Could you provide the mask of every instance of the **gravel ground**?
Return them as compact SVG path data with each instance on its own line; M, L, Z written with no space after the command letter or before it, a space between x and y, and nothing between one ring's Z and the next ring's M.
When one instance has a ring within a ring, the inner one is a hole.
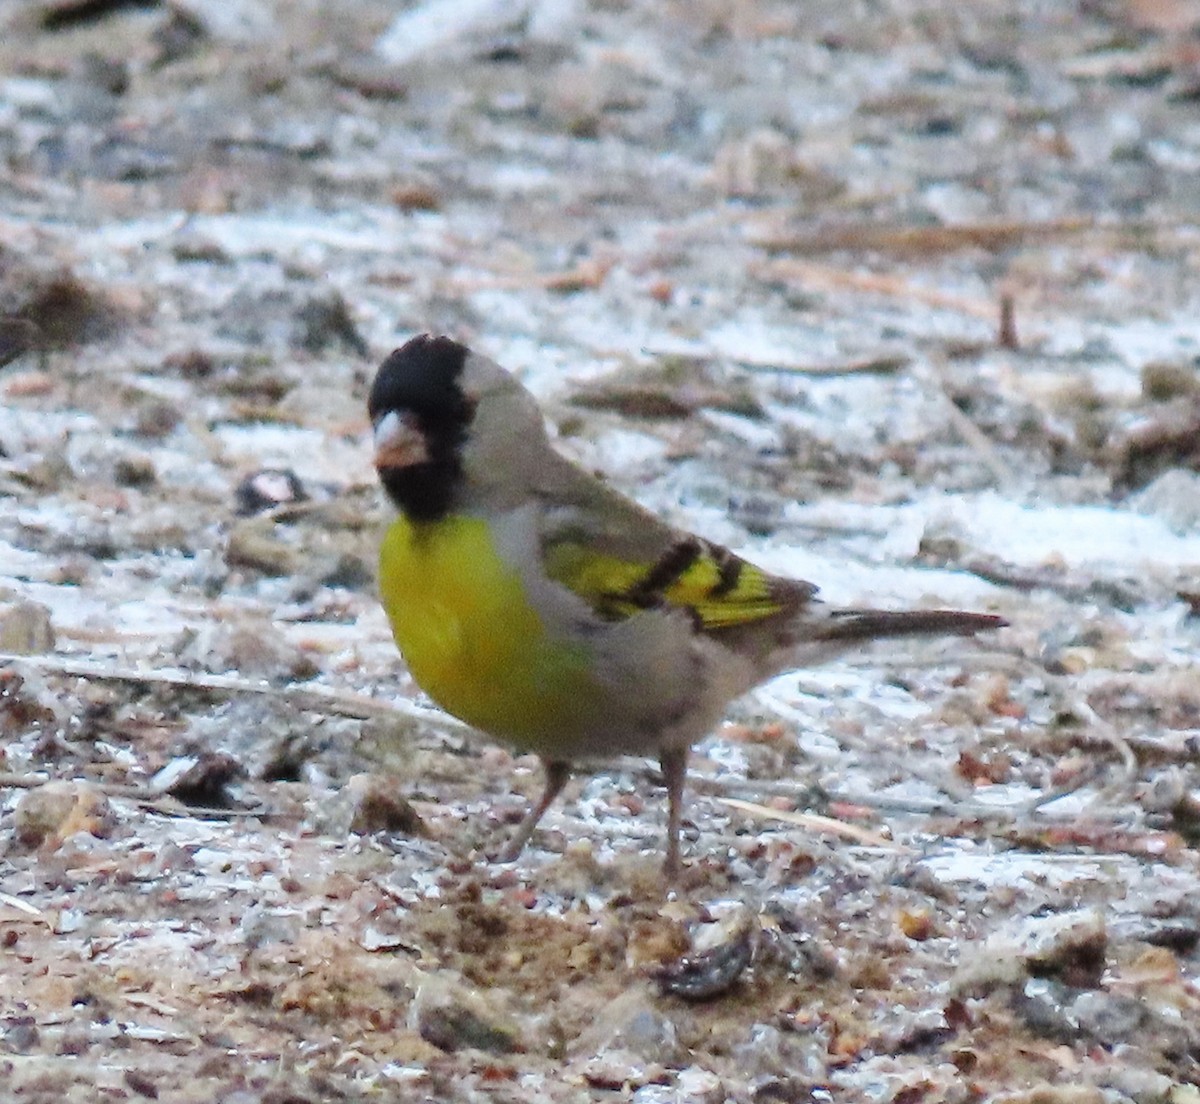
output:
M5 0L0 23L0 1099L24 1102L582 1101L1200 1102L1200 778L1200 303L1200 11L1188 0L804 2L757 0L340 0ZM741 702L694 757L683 884L667 893L659 875L665 808L653 765L625 760L575 779L518 865L489 862L541 780L535 763L491 746L423 701L398 660L373 590L381 508L370 461L364 394L379 358L420 330L449 332L522 374L567 452L665 516L849 603L959 605L1004 614L1013 627L984 640L889 646L779 678Z

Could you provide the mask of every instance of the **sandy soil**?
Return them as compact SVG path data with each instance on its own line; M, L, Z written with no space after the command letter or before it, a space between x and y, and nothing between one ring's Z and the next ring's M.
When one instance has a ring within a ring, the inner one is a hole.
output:
M773 3L768 0L431 0L427 2L7 0L0 21L0 1099L19 1101L757 1101L1199 1101L1200 373L1199 297L1200 15L1188 0ZM988 640L883 648L778 679L741 703L694 757L684 882L669 894L658 877L665 812L654 766L626 760L575 780L518 865L489 862L540 782L536 764L491 746L423 701L401 667L372 589L381 509L369 457L364 391L382 354L422 329L454 333L523 375L569 453L664 515L849 603L957 605L1002 613L1013 626Z

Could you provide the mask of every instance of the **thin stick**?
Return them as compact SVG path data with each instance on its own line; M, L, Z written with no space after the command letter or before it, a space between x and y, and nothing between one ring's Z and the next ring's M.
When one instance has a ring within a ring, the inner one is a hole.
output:
M911 364L911 357L906 354L881 352L877 355L853 361L825 363L796 362L776 359L748 358L744 356L728 356L730 361L745 370L757 374L788 374L830 377L865 374L891 374L905 369ZM710 349L684 354L703 363L725 359L727 354ZM676 349L647 346L644 351L649 355L659 357L671 357L680 352Z
M942 365L932 358L927 363L927 371L915 373L918 377L923 377L939 397L947 416L964 442L973 449L981 461L991 472L998 488L1003 489L1013 486L1015 479L1013 471L1001 457L994 444L972 419L951 399Z
M269 811L241 808L220 808L185 804L173 797L153 792L143 787L95 781L84 777L62 779L40 774L24 774L0 773L0 790L7 789L35 790L55 781L82 781L107 797L132 801L144 810L172 817L186 817L196 819L234 819L240 817L270 818L277 815Z
M995 319L995 307L993 302L956 295L920 286L900 277L846 270L789 257L755 264L752 271L755 276L767 280L785 280L799 283L808 288L845 289L867 294L880 295L926 305L935 309L952 311L991 322Z
M264 682L246 680L236 676L203 674L166 669L146 669L113 665L50 655L28 656L0 652L0 665L10 664L68 677L78 677L98 681L126 682L168 686L188 690L265 696L283 701L302 709L357 719L367 719L403 714L413 719L445 726L461 726L461 722L440 711L403 698L385 702L366 696L329 688L276 687Z
M0 904L6 905L30 916L39 919L43 919L44 915L43 911L18 898L6 893L0 892Z
M1016 328L1014 295L1010 292L1005 292L1000 295L999 308L999 321L997 341L1002 348L1013 350L1019 349L1019 341Z
M906 851L910 850L877 832L822 815L775 809L752 802L737 799L717 797L716 801L730 808L766 819L776 820L818 833L836 835L862 845L882 848L895 851Z
M917 254L941 254L968 248L977 248L992 252L1024 244L1032 240L1040 242L1080 234L1094 229L1120 231L1127 228L1121 226L1103 227L1091 218L1074 217L1041 222L1017 221L931 226L902 226L863 222L819 227L808 232L794 233L757 234L753 236L754 243L765 249L808 254L852 250L908 255Z
M911 362L911 358L900 354L885 355L848 362L820 364L778 363L737 359L736 363L747 370L758 373L783 373L825 377L835 377L853 375L877 375L890 374L906 369Z

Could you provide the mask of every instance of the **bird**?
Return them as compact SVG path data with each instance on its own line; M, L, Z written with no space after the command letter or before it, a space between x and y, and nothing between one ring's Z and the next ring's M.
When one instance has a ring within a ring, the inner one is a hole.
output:
M377 370L368 397L376 471L394 513L384 532L379 555L379 592L395 642L416 684L441 708L500 743L541 759L544 787L499 858L514 862L569 779L575 762L627 755L657 756L669 798L664 873L673 880L681 871L680 836L690 746L716 727L730 702L777 673L812 664L881 638L941 634L966 635L1007 625L1001 616L957 610L879 610L829 607L816 597L816 585L767 572L711 540L674 527L556 450L535 399L512 373L452 338L424 333L391 352Z

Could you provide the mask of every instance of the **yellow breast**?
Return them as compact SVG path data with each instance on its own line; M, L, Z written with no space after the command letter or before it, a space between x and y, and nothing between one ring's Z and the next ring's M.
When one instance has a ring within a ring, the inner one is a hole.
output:
M419 686L446 710L475 727L525 750L569 757L568 746L597 698L585 650L552 637L529 601L519 575L498 554L485 521L461 516L416 526L402 517L391 524L383 543L380 562L380 592L396 642Z

